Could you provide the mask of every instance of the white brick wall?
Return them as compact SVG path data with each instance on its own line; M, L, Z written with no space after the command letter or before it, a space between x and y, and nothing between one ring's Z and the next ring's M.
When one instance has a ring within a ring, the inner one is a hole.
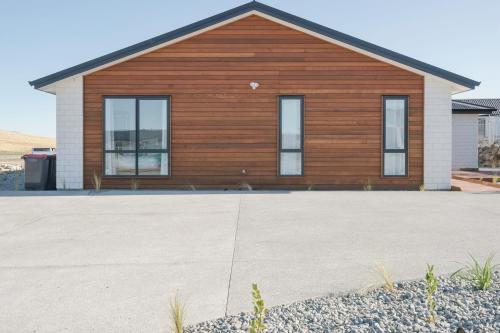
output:
M424 184L426 189L433 190L449 190L451 186L452 143L452 132L451 89L450 83L441 79L425 75L424 88Z
M461 168L478 168L478 144L479 140L478 129L478 116L475 114L452 114L452 135L453 139L452 144L452 166L453 170L458 170Z
M79 77L66 79L58 82L55 87L56 95L56 133L57 155L57 189L83 189L83 77Z

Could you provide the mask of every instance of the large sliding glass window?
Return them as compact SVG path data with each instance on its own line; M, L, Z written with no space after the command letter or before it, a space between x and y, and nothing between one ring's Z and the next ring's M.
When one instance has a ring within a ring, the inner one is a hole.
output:
M383 176L407 176L408 146L408 97L404 96L383 96Z
M279 176L303 176L303 129L304 107L304 100L303 96L281 96L279 99Z
M104 125L105 129L104 136L105 145L104 154L104 168L106 176L169 176L169 170L169 97L106 97L104 101Z

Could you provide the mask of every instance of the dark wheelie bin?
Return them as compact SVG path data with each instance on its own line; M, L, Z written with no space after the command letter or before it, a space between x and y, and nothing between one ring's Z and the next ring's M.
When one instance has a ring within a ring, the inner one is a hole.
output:
M28 154L23 156L25 164L25 190L46 190L47 186L49 167L50 160L47 155L37 154Z
M49 164L48 177L46 190L56 190L56 155L49 155L48 158L49 160Z

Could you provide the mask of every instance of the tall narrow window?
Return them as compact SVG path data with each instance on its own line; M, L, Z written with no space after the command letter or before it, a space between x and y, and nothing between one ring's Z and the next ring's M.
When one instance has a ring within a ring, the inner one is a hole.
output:
M407 176L408 145L407 141L408 117L408 97L404 96L384 96L383 101L383 172L384 176Z
M484 117L478 117L479 131L479 138L482 139L486 138L486 118Z
M106 176L169 176L169 97L106 97L104 105L104 120L105 124L104 139L104 168Z
M304 100L303 96L281 96L279 99L279 172L280 176L303 176L303 129L304 107Z

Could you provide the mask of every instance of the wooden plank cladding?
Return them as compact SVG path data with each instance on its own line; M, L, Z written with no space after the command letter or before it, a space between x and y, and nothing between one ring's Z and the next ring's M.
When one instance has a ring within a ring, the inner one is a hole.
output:
M168 178L140 177L137 181L138 187L176 188L239 188L248 184L254 188L358 188L369 183L375 188L416 188L423 183L423 77L311 36L257 16L250 16L219 28L85 76L84 81L84 186L91 189L93 171L101 173L103 169L103 96L114 95L152 95L171 96L171 174ZM409 97L408 146L408 177L382 177L382 95L404 95ZM305 108L304 131L304 177L278 177L278 99L280 95L304 95ZM131 188L133 180L129 177L107 178L102 179L102 188ZM248 84L254 81L261 85L253 91Z

